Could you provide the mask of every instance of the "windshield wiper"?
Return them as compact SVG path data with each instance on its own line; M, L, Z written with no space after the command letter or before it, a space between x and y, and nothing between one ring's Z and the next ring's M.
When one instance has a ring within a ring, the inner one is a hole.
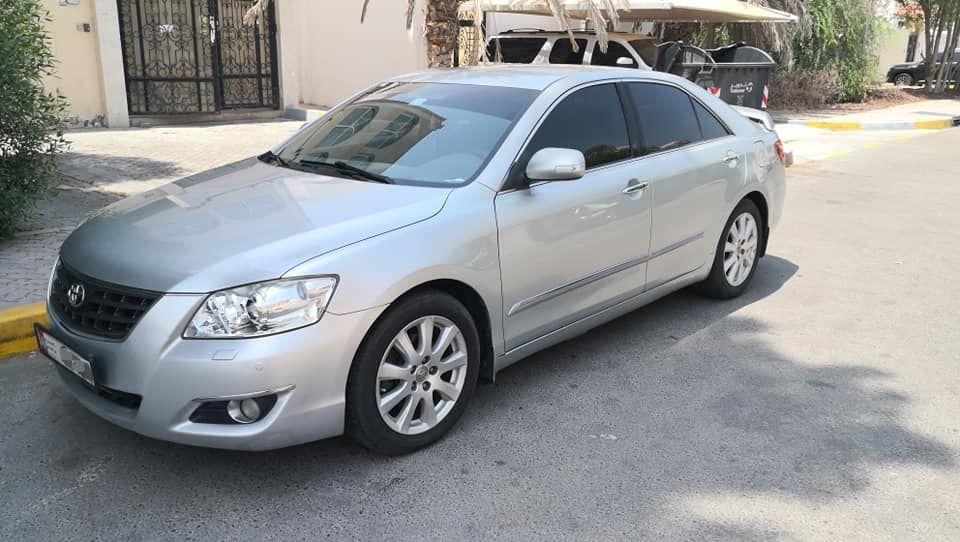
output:
M257 157L260 161L267 163L273 163L280 166L285 167L290 167L287 161L282 158L271 150L269 150L262 154Z
M353 166L342 161L329 162L317 160L301 159L296 164L311 167L327 167L332 168L340 172L361 177L365 179L392 185L394 182L390 177L372 172Z

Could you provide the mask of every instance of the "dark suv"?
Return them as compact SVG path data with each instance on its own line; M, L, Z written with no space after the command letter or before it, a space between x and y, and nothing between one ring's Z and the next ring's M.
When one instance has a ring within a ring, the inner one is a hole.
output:
M924 61L900 64L895 65L890 68L887 75L887 82L899 85L910 86L917 85L925 83L928 66L928 60ZM951 71L950 81L956 81L958 72L960 69L960 50L954 53L953 65ZM939 63L943 61L944 53L941 52L936 55L936 62Z

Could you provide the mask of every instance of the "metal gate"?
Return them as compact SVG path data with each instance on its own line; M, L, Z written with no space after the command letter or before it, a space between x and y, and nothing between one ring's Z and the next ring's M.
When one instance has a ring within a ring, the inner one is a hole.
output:
M253 0L117 0L129 112L133 115L152 115L209 113L229 109L252 107L279 107L278 94L276 27L272 1L262 19L252 26L244 26L241 19Z

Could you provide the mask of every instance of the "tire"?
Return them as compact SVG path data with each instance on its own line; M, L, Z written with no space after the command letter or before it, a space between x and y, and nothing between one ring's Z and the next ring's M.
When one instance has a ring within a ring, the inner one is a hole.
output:
M740 202L726 222L717 247L711 271L707 279L699 285L700 292L707 296L719 299L732 299L743 294L753 279L759 263L763 238L764 226L758 207L751 201L746 199ZM747 226L748 234L741 241L733 235L734 223ZM731 253L734 260L732 265L728 266L728 240L736 248ZM739 263L742 274L732 273L736 268ZM752 219L752 228L748 225ZM752 253L752 258L746 258ZM750 267L744 267L748 262Z
M894 84L898 86L914 86L916 82L914 77L908 73L900 73L894 77Z
M412 452L436 442L452 428L463 413L475 389L480 367L480 343L477 328L468 310L452 296L436 291L425 291L410 295L393 304L371 329L358 350L351 368L346 391L346 433L355 441L374 452L386 455L398 455ZM431 351L440 348L449 328L450 344L439 351L423 355L424 346L420 337L424 326L429 326ZM405 343L401 336L402 332L408 338Z

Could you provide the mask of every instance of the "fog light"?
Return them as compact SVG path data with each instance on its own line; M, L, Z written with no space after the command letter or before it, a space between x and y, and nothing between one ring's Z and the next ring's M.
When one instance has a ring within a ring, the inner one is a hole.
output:
M260 418L261 412L260 406L256 400L252 399L245 399L241 400L232 400L227 403L227 411L232 420L244 424L255 422Z

